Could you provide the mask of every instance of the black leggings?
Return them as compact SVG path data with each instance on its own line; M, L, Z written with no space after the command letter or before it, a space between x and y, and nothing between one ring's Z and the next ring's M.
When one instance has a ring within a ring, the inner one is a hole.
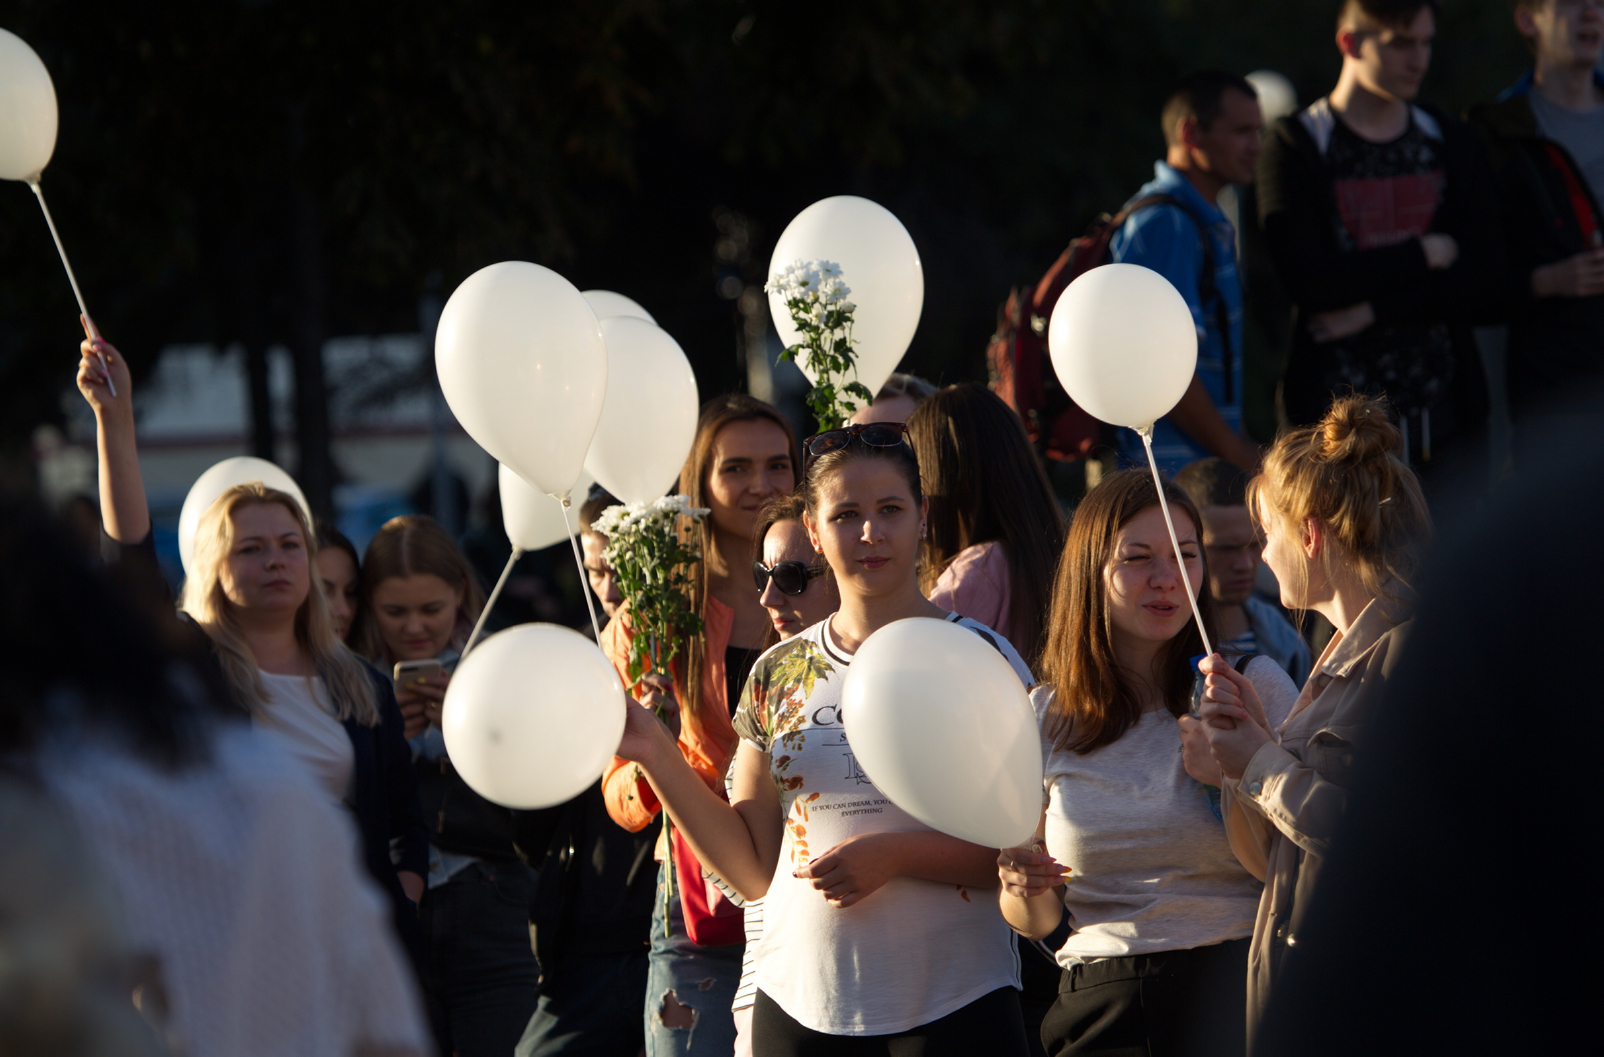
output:
M1027 1057L1028 1051L1017 990L1002 987L939 1019L901 1033L875 1036L831 1035L809 1029L794 1020L760 990L756 995L752 1026L754 1057L955 1057Z

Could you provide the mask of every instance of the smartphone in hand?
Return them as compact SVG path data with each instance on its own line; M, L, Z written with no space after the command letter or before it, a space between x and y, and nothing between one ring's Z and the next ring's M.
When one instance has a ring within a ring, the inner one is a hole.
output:
M443 670L441 663L436 659L403 661L395 663L393 671L393 681L395 690L398 695L404 690L423 682L437 682Z

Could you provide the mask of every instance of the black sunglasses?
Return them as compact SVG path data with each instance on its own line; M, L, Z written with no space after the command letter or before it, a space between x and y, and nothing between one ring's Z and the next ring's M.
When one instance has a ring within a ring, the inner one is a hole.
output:
M878 422L877 423L857 424L819 432L808 437L803 441L804 455L809 460L846 448L855 438L867 446L884 448L895 447L902 443L908 428L904 422Z
M788 560L775 563L771 568L758 561L754 561L752 567L755 585L760 593L765 591L770 578L782 593L792 596L800 595L806 591L809 581L823 575L827 569L826 565L809 566L799 561Z

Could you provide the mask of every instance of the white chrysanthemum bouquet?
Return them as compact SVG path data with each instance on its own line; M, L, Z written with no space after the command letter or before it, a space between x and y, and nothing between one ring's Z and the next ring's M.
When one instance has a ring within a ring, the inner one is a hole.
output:
M609 538L603 555L614 571L622 595L628 600L632 628L627 673L633 684L649 671L665 672L681 650L683 642L701 631L703 622L690 605L690 566L700 558L692 528L709 510L692 507L686 495L669 495L652 502L607 507L591 527Z
M782 297L802 340L786 348L780 358L795 361L800 354L814 381L806 399L822 430L842 426L856 407L843 397L856 397L863 407L872 402L873 394L859 382L842 382L856 364L851 334L855 304L847 299L852 290L842 281L840 265L827 261L796 261L772 276L765 289Z

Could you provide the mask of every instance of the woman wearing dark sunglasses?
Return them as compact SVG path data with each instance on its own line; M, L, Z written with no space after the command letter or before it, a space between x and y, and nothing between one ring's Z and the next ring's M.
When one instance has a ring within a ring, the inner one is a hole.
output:
M807 440L804 521L812 548L826 560L841 597L838 611L763 654L745 685L735 723L739 736L731 803L712 793L685 762L666 727L646 708L631 708L620 754L637 762L652 789L704 861L748 899L765 900L765 932L756 949L755 1052L770 1057L811 1054L1021 1055L1028 1051L1018 1001L1018 958L996 902L995 852L936 832L892 805L855 763L840 717L841 687L856 650L874 631L898 619L917 617L952 620L987 638L1029 686L1031 675L1011 645L988 628L930 603L918 589L918 558L928 505L920 489L919 468L900 425L874 424L824 432Z
M760 603L769 614L772 629L764 648L791 637L828 616L838 608L840 596L827 564L811 544L804 521L805 499L799 492L770 502L760 515L757 534L757 554L752 567Z

